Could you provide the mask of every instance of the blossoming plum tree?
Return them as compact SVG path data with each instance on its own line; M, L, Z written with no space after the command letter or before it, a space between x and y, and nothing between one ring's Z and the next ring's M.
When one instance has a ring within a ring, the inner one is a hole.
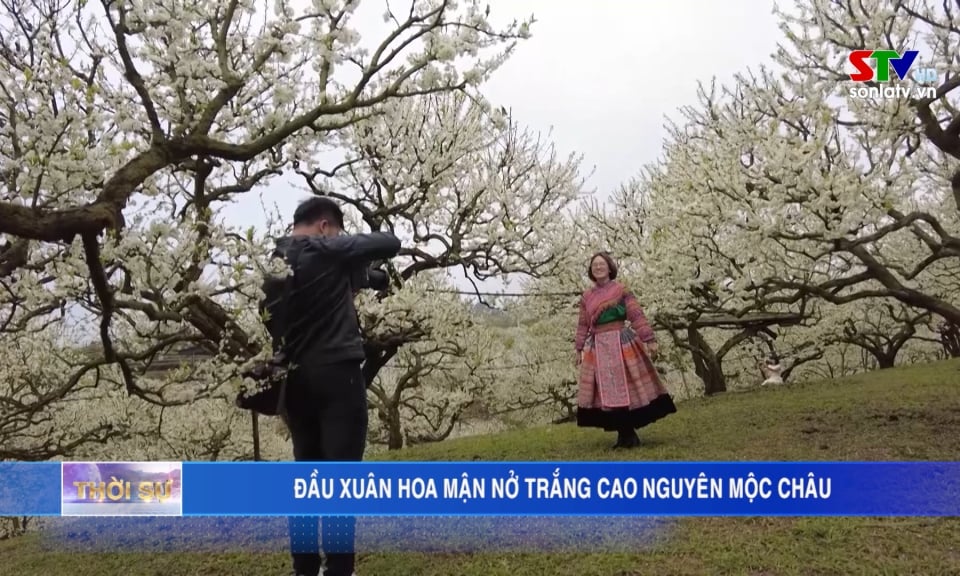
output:
M476 347L469 332L482 330L463 316L463 301L449 302L437 290L450 290L450 284L438 283L435 275L457 269L472 282L511 276L538 277L555 273L559 260L556 239L565 226L561 214L579 194L578 156L562 157L539 136L523 129L480 97L463 91L393 101L378 108L378 114L345 129L335 143L345 153L342 162L330 169L300 163L297 170L313 193L335 198L357 215L362 229L391 231L406 241L398 258L382 264L392 278L389 290L376 296L364 295L361 317L366 341L365 375L372 388L371 400L387 432L389 447L400 447L404 414L426 422L424 406L440 398L443 403L451 399L451 370L436 365ZM477 363L461 357L462 385L473 390L485 389L483 372L471 369ZM446 423L456 422L462 409L472 402L461 393L458 401L445 406ZM435 426L428 431L410 432L417 442L446 436ZM434 276L433 282L417 286L422 275ZM377 377L386 366L391 375L377 383ZM398 358L405 345L416 343L402 358ZM406 395L413 394L419 404L409 402Z
M698 105L681 109L682 120L670 125L664 157L639 177L634 198L621 201L614 213L622 215L642 203L645 231L635 251L658 263L640 277L657 297L673 299L662 309L694 313L803 312L813 297L839 306L873 298L888 298L955 323L959 318L957 278L960 177L956 166L960 129L955 109L958 80L950 71L939 81L936 99L862 99L851 96L843 64L850 49L902 48L916 39L929 62L955 62L957 54L956 8L935 3L834 2L804 1L793 11L779 14L787 40L774 56L780 71L761 67L758 72L741 74L728 88L702 87Z
M953 186L958 181L950 137L960 124L952 112L956 79L948 73L935 100L863 100L847 95L841 60L851 48L902 47L916 34L932 28L930 35L920 37L934 60L949 62L957 57L950 8L931 6L918 12L880 2L848 3L800 2L798 16L782 15L789 43L776 54L777 64L794 73L782 75L767 69L739 76L734 86L722 91L702 90L700 106L683 109L685 125L673 128L663 167L651 179L651 188L685 224L691 238L700 238L697 251L716 254L734 281L758 294L765 303L792 303L811 295L838 304L885 295L957 322L960 318L956 298L941 292L959 255L958 213ZM876 28L869 24L887 17L897 25Z
M508 422L537 422L568 421L573 417L576 404L576 371L574 367L573 336L577 319L576 297L572 295L556 295L548 290L546 281L531 284L529 295L510 303L506 309L516 324L503 330L498 337L502 349L497 367L501 380L512 384L494 388L490 413Z
M434 0L386 10L388 29L381 38L362 38L354 23L358 0L327 0L301 6L282 0L265 5L244 0L143 0L131 3L56 0L6 3L0 11L0 75L0 345L1 355L0 444L5 458L40 459L75 453L87 442L106 442L129 434L120 421L116 388L140 400L142 427L157 428L164 413L231 396L222 386L235 377L237 362L263 352L264 337L256 308L262 274L276 272L266 263L272 231L240 231L222 219L222 205L275 177L293 160L308 160L339 131L376 114L379 107L405 99L463 89L480 83L509 56L516 40L527 37L529 21L493 27L481 3ZM206 346L212 357L159 377L145 376L157 355L183 344ZM93 330L100 345L80 353L83 341L59 328L71 320ZM75 397L98 403L97 417L80 418ZM195 420L202 429L203 410L195 410Z
M370 377L369 398L375 417L371 425L371 441L395 450L409 444L439 441L449 436L460 422L465 409L481 397L488 382L477 368L493 361L489 356L494 350L470 315L466 303L451 292L451 285L435 272L426 272L408 280L402 288L389 295L362 297L361 311L368 346L389 342L398 344L398 351Z

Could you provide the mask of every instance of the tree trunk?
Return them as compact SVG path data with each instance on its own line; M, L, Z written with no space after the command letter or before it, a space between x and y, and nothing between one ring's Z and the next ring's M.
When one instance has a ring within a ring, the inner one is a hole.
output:
M399 402L392 402L388 393L385 397L374 397L374 404L380 421L383 425L387 433L387 444L388 450L398 450L404 447L404 439ZM395 356L399 349L398 345L381 345L374 341L365 340L363 345L365 356L365 360L362 367L362 371L365 383L369 390L380 370Z
M897 358L902 347L905 343L907 339L901 340L898 339L885 346L868 346L858 342L852 342L859 346L876 361L876 368L881 370L895 367Z
M888 351L882 351L874 354L878 365L878 369L886 369L893 368L895 365L897 353L895 352L891 353Z
M380 370L396 355L399 349L399 345L382 345L372 341L364 341L363 345L365 357L362 370L366 386L369 388L375 379Z
M716 355L696 328L691 326L687 329L689 342L696 373L704 383L704 395L708 396L728 391L725 376L722 369L722 359Z
M403 448L404 444L404 438L400 412L399 407L391 407L389 411L390 415L387 423L388 439L387 444L388 450L399 450Z
M260 434L258 414L251 410L252 420L253 452L254 461L261 461L261 451Z
M913 338L916 333L916 329L912 321L907 321L900 329L889 341L886 346L879 350L879 355L876 355L878 363L880 369L886 369L894 367L900 352L909 340ZM925 314L922 318L929 317Z
M375 407L377 412L378 419L386 433L386 444L389 450L398 450L403 448L404 444L404 433L399 402L393 402L388 397L385 401L380 394L378 396L379 400ZM382 436L379 440L383 440Z
M954 358L960 357L960 325L947 321L943 321L938 327L938 331L940 335L941 344L945 352L949 357Z
M725 392L727 391L725 376L722 371L722 368L719 362L713 362L708 364L709 370L706 374L699 374L704 383L704 395L709 396Z

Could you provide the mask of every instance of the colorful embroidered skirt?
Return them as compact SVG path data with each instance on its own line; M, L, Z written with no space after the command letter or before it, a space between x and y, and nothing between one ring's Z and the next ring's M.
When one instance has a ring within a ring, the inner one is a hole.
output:
M589 340L583 352L583 360L580 366L577 421L579 427L598 427L607 430L636 429L676 412L675 404L661 382L655 368L643 349L643 344L628 331L624 336L622 323L599 327Z

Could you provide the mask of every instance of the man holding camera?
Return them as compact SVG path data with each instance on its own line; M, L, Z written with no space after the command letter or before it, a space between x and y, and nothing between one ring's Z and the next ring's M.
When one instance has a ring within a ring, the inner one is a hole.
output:
M299 205L295 212L292 234L277 241L277 253L284 256L293 270L293 283L284 302L286 322L283 332L287 337L285 344L293 365L285 387L284 416L292 438L295 461L361 461L365 450L368 421L366 386L361 369L365 357L357 312L353 301L358 289L386 289L388 280L384 272L370 269L372 261L389 259L397 255L402 245L394 235L385 232L345 235L343 213L336 203L325 197L312 197ZM323 520L322 548L327 558L326 576L350 576L354 569L354 518L330 517ZM296 576L318 576L321 569L317 519L313 517L295 517L290 519L291 552ZM269 285L264 288L269 301L276 298L279 287Z

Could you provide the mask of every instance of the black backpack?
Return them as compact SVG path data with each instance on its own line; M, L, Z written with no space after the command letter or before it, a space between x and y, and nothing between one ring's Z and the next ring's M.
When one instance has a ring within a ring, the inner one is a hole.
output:
M287 261L292 262L293 272L284 278L279 296L270 302L270 294L266 294L265 300L261 305L261 309L265 309L269 312L271 320L268 327L276 352L266 360L256 362L252 367L242 373L243 377L254 380L258 385L252 390L243 389L238 393L235 402L238 407L268 416L276 416L282 413L287 377L290 371L293 356L288 338L288 312L290 300L295 284L295 265L300 252L296 250Z

